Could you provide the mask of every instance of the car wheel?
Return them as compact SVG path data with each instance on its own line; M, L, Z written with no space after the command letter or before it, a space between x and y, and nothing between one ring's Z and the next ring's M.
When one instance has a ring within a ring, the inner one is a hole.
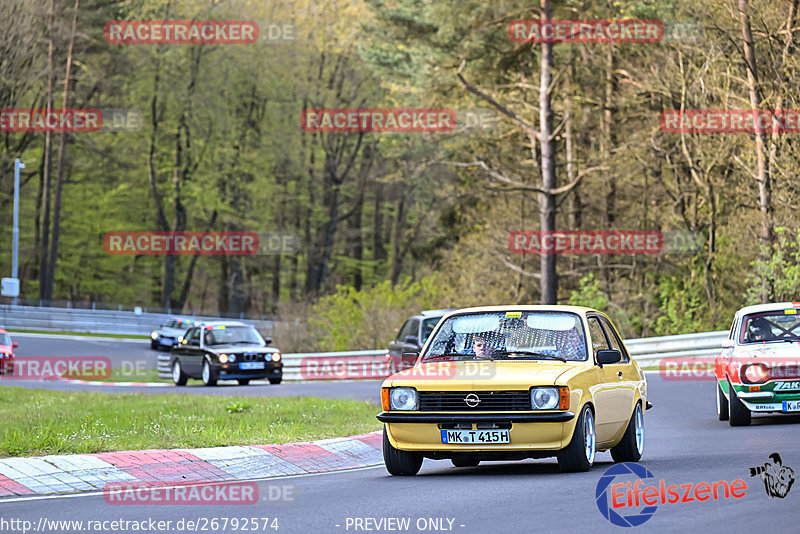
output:
M747 426L751 424L751 412L739 399L732 385L729 384L729 422L730 426Z
M150 345L152 350L157 350L159 347L159 343L155 340L151 340L151 341Z
M620 442L615 446L611 448L611 456L615 462L638 462L642 456L644 444L644 419L642 411L641 402L637 404L626 430Z
M239 385L245 386L249 384L250 383L250 379L238 379L237 381Z
M456 467L474 467L480 465L480 460L473 457L467 456L464 456L451 459L452 464Z
M589 405L584 405L575 427L572 438L568 446L558 451L557 456L559 466L562 471L571 472L588 471L591 467L595 458L596 448L596 440L593 413Z
M178 386L182 386L186 385L188 376L183 372L180 364L178 360L173 363L172 370L172 377L174 384Z
M393 447L390 443L385 426L383 432L383 452L384 462L387 470L391 475L398 476L412 476L417 474L421 467L423 460L422 456L416 453L399 450Z
M722 390L721 385L717 381L716 396L717 403L716 401L718 419L721 421L727 421L729 418L729 403Z
M276 385L281 383L282 379L282 377L279 377L275 378L269 378L270 385L271 384Z
M215 386L217 383L217 374L210 366L206 359L203 363L201 376L203 384L206 386Z

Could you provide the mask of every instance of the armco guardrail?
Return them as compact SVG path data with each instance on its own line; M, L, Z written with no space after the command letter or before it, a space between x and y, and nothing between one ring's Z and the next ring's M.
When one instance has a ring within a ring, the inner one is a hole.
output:
M145 312L137 313L130 311L98 310L71 308L57 308L45 307L0 305L0 327L14 329L45 330L75 332L104 333L135 335L149 335L151 331L174 316L192 318L197 320L210 321L229 320L221 318L178 314L172 315ZM252 324L266 334L271 333L272 321L258 321L243 319L230 319Z
M283 354L284 370L284 381L292 381L344 379L381 379L391 374L385 356L386 350L368 350L364 351L310 353ZM721 341L727 337L728 331L713 332L624 340L625 345L632 356L642 367L656 366L661 359L679 357L713 357L721 351ZM158 356L158 373L161 378L170 378L169 354L163 353Z

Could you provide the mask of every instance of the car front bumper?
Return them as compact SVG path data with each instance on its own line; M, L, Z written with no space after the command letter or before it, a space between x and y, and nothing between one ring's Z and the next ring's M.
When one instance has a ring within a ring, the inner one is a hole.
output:
M277 363L267 362L264 369L241 369L238 363L218 364L215 367L218 374L218 378L222 380L227 379L248 379L271 378L277 378L282 377L282 373L283 363Z
M413 413L383 412L377 416L384 423L390 443L399 450L423 452L501 452L518 451L523 452L554 451L567 446L571 440L575 425L575 415L571 412L558 412L536 413L529 412L513 413L433 413ZM441 435L442 425L459 424L470 424L473 430L483 430L476 425L486 426L493 423L509 429L510 442L502 444L466 444L462 445L443 443Z

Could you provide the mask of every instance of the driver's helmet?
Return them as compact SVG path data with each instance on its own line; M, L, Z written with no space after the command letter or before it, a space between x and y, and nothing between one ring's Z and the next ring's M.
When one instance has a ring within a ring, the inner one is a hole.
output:
M753 341L762 341L772 339L772 331L767 320L762 317L761 318L757 318L751 321L748 327L750 340Z

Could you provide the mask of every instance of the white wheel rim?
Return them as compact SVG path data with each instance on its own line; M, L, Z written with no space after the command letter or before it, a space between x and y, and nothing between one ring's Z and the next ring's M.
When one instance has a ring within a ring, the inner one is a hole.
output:
M635 433L637 450L640 454L643 450L644 434L644 429L643 416L641 408L641 405L637 405L634 421L635 427Z
M210 371L209 366L207 362L204 362L202 372L202 376L203 380L205 383L209 382L210 376Z
M593 420L593 416L591 410L587 408L584 415L584 432L585 452L586 458L589 464L592 464L595 454L595 436Z
M179 362L176 361L173 366L172 375L173 377L173 381L177 383L179 381L180 377L180 366Z

